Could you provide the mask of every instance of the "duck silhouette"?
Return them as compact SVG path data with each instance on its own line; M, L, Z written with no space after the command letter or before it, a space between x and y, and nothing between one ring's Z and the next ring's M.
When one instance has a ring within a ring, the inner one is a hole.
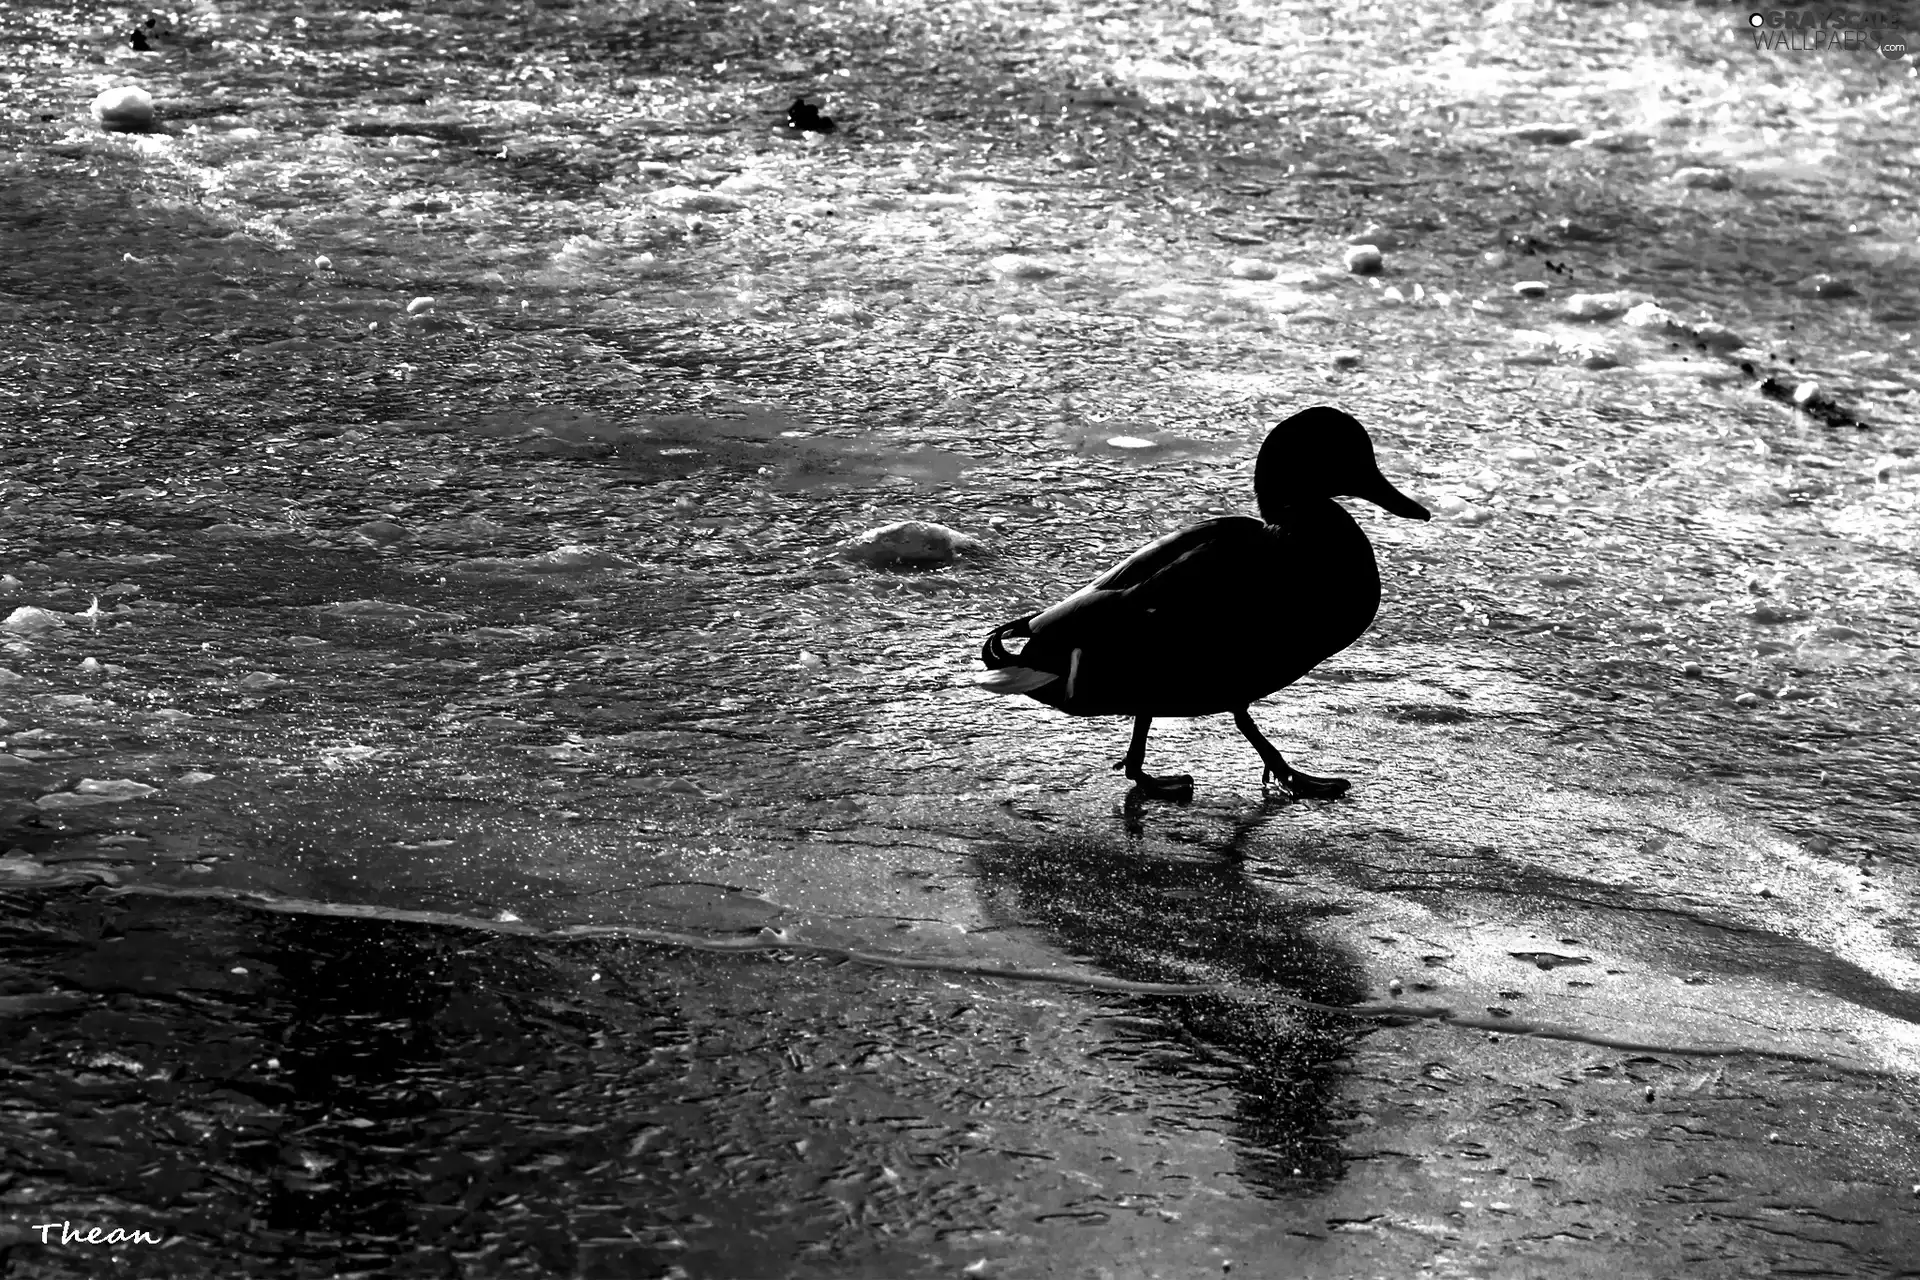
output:
M1251 703L1293 683L1364 633L1379 608L1380 584L1373 547L1335 496L1359 497L1402 517L1427 521L1430 512L1394 487L1378 469L1370 437L1358 421L1338 409L1323 406L1301 410L1271 430L1259 451L1253 483L1261 518L1234 516L1208 520L1148 544L1056 605L992 629L983 645L980 687L997 694L1024 694L1074 716L1123 715L1134 717L1132 743L1117 767L1148 796L1180 798L1191 794L1191 776L1154 777L1143 770L1152 719L1228 714L1264 761L1263 788L1271 776L1296 797L1336 797L1348 790L1348 780L1300 773L1262 735L1249 713ZM1009 651L1005 640L1025 637L1020 651Z

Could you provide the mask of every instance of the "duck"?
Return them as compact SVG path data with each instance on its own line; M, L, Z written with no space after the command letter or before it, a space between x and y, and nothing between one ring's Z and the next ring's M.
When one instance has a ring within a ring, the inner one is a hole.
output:
M1071 716L1132 716L1132 743L1116 765L1144 796L1183 800L1192 796L1191 775L1153 776L1144 767L1152 720L1228 714L1263 761L1262 788L1274 779L1295 798L1336 798L1350 789L1346 778L1314 776L1295 769L1262 734L1249 713L1252 703L1290 685L1362 636L1376 616L1382 590L1374 550L1360 526L1336 498L1359 498L1402 518L1425 521L1431 514L1382 475L1369 434L1355 418L1338 408L1318 406L1300 410L1271 429L1258 452L1252 480L1259 516L1226 516L1204 521L1150 542L1057 604L993 628L982 645L980 688L995 695L1025 695Z

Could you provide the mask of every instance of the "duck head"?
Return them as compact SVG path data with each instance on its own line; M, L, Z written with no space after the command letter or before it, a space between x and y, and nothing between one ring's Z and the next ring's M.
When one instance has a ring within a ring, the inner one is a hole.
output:
M1367 500L1398 516L1420 520L1430 520L1430 512L1394 487L1379 471L1370 437L1358 421L1338 409L1320 405L1292 415L1270 431L1257 458L1254 486L1262 519L1270 523L1280 522L1287 508L1304 501L1349 496Z

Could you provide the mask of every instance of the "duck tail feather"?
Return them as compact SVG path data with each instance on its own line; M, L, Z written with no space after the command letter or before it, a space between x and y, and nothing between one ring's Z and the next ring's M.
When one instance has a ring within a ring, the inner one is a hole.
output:
M981 658L984 665L995 670L1011 666L1018 660L1018 655L1008 652L1002 641L1005 636L1030 637L1032 633L1028 628L1029 618L1021 618L995 628L988 635L982 647Z
M1052 673L1015 666L1003 667L977 679L976 686L987 692L1002 695L1028 694L1057 681L1061 677Z

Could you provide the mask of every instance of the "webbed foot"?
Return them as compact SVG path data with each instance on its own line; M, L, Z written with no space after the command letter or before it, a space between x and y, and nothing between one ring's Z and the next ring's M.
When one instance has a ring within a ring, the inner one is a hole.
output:
M1189 775L1154 776L1143 773L1131 773L1128 775L1134 783L1136 789L1149 798L1190 801L1193 793L1193 778Z
M1153 776L1145 772L1144 763L1151 716L1136 716L1131 743L1127 755L1113 766L1135 784L1133 795L1138 797L1169 800L1183 804L1191 801L1193 780L1190 775Z
M1269 765L1263 769L1262 785L1265 790L1271 779L1277 779L1283 788L1297 798L1333 799L1345 794L1350 788L1350 781L1344 778L1309 775L1289 768L1277 772Z
M1260 732L1245 708L1233 712L1236 724L1263 759L1262 788L1266 788L1270 779L1277 779L1283 788L1296 798L1333 799L1349 791L1350 785L1348 779L1310 775L1294 769Z
M1150 775L1130 759L1123 759L1112 766L1118 770L1123 770L1127 778L1135 784L1135 790L1141 795L1148 798L1186 800L1191 799L1193 787L1192 775Z

